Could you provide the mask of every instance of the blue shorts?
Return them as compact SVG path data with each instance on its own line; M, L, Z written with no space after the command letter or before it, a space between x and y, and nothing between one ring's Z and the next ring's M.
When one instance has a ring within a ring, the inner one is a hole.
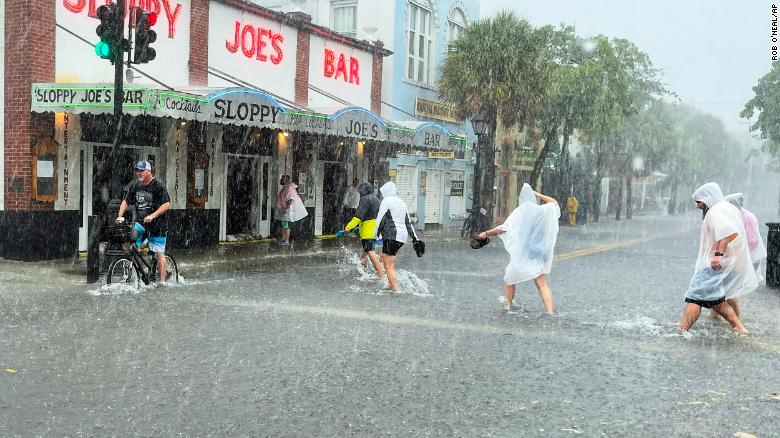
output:
M150 236L145 228L137 222L134 223L134 228L138 234L135 242L136 248L141 248L145 240L148 242L148 247L151 252L156 252L165 253L166 241L166 235L158 236Z

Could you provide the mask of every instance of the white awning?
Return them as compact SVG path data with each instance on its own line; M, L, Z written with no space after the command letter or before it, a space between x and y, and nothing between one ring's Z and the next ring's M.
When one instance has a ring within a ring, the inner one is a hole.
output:
M364 108L354 107L326 108L315 110L282 103L278 98L262 90L246 88L184 88L180 92L146 86L127 86L124 90L123 112L133 115L145 115L223 124L231 124L297 131L354 138L363 140L388 142L426 149L463 150L466 144L465 137L454 135L442 126L434 123L418 123L412 127L406 122L392 123ZM36 83L32 85L31 112L59 112L99 114L113 114L113 84Z

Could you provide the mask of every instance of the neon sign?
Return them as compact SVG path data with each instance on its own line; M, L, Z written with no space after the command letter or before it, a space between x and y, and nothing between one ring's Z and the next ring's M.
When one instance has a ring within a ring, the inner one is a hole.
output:
M354 83L356 85L360 85L359 74L359 62L357 58L349 57L349 73L347 73L347 62L344 54L340 53L337 60L334 52L329 49L325 49L324 58L324 76L338 80L340 75L344 82Z
M126 6L130 12L134 6L138 6L146 11L154 13L159 16L163 10L168 21L168 38L174 39L176 32L176 23L179 19L183 7L181 3L177 3L174 8L168 0L127 0ZM102 4L108 4L113 2L110 0L62 0L62 3L66 10L76 14L81 14L86 8L88 17L97 18L96 9L97 11L98 3Z
M254 58L259 61L266 62L269 60L274 64L278 65L282 62L283 56L282 43L284 42L284 38L282 34L276 33L270 29L244 24L237 20L235 26L233 41L227 40L225 44L227 49L231 53L236 53L240 48L243 54L248 58ZM264 51L269 45L272 51Z

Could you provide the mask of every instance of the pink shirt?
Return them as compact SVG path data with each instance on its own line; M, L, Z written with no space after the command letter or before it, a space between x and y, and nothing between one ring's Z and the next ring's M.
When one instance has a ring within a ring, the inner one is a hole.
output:
M757 217L753 214L743 208L741 209L742 217L746 233L747 243L748 241L748 247L751 252L757 248L760 237L759 232L759 225Z

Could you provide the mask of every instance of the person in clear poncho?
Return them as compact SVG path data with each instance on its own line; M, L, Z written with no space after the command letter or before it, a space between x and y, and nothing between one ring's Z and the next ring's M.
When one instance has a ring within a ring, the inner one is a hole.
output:
M741 192L725 196L725 200L737 207L740 211L745 229L747 241L752 263L754 268L758 269L762 261L766 259L767 255L767 250L760 233L760 226L757 217L751 212L744 208L744 196Z
M678 329L686 332L696 321L700 315L702 307L713 309L727 320L735 331L742 333L747 332L735 310L726 300L727 297L736 297L754 290L758 284L750 259L746 235L740 212L736 207L725 200L719 186L712 182L703 185L695 191L692 197L698 208L703 210L703 219L700 235L700 247L693 277L685 296L686 305Z
M504 242L504 246L510 257L510 261L505 270L504 279L504 298L503 309L514 310L513 301L518 283L534 279L547 314L553 314L553 296L547 282L547 276L551 271L554 254L554 249L559 229L560 208L556 200L548 196L533 191L530 185L524 183L519 198L519 203L503 224L479 234L482 239L498 234ZM537 199L544 203L540 206Z

